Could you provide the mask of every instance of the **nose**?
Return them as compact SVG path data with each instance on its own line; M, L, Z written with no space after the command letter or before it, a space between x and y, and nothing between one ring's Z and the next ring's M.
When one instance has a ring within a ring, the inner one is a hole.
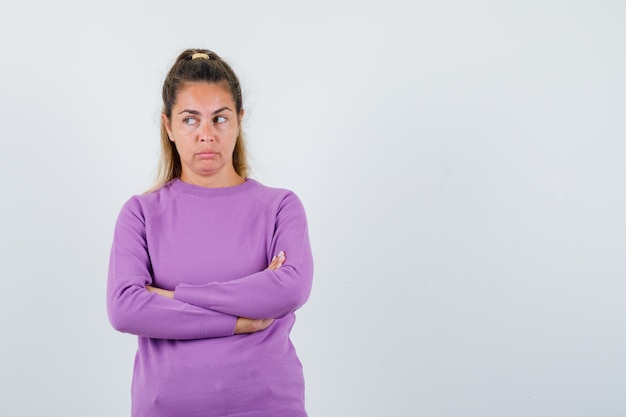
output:
M207 122L208 123L203 123L200 129L199 130L199 140L202 142L207 142L214 141L215 139L214 133L211 124Z

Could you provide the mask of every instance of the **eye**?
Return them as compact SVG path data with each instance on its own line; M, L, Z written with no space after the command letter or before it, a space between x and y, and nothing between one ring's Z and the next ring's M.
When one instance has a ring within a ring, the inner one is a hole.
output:
M187 125L194 125L198 122L197 121L195 118L191 117L187 117L183 119L183 123Z
M223 123L227 121L227 118L223 116L217 116L213 119L214 123Z

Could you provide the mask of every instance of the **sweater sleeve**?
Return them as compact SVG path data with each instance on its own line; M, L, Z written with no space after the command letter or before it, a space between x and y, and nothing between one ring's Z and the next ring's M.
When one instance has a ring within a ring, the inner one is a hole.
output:
M175 289L174 298L189 304L237 316L256 319L281 318L301 307L309 297L312 285L313 273L313 262L305 212L301 202L294 193L288 193L282 200L277 209L275 223L275 230L268 255L268 262L282 250L286 253L286 262L277 270L264 270L238 279L222 282L213 282L201 285L178 284Z
M113 327L119 331L145 337L163 339L186 340L228 336L233 335L237 317L232 315L195 306L176 300L164 297L147 291L145 287L153 282L152 273L146 237L145 216L138 198L133 198L124 205L117 220L110 257L107 291L107 307L109 319Z

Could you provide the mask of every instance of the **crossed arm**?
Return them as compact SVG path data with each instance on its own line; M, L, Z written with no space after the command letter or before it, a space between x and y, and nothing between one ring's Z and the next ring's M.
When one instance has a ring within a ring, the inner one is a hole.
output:
M238 317L235 326L234 334L247 334L262 331L268 328L274 320L273 318L261 319L255 319L242 317ZM146 285L146 290L164 297L174 299L174 291L163 289L149 285ZM285 254L282 250L278 255L273 258L267 269L270 270L276 270L282 266L286 258Z
M306 300L310 291L313 269L310 247L303 209L297 197L284 198L278 211L274 237L269 250L275 253L281 249L290 256L288 263L284 254L276 256L264 270L227 282L210 282L204 285L178 284L173 292L152 286L153 282L150 257L146 237L146 217L140 201L132 198L121 211L116 227L109 268L109 277L107 287L107 307L111 323L116 330L149 338L184 340L231 336L235 334L252 333L264 330L272 324L273 319L281 318L299 308Z

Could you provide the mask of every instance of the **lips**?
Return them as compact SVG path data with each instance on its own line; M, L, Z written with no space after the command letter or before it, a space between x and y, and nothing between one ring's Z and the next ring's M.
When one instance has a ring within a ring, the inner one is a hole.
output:
M215 151L210 150L207 150L203 151L196 153L196 156L201 159L211 159L218 155L219 154Z

